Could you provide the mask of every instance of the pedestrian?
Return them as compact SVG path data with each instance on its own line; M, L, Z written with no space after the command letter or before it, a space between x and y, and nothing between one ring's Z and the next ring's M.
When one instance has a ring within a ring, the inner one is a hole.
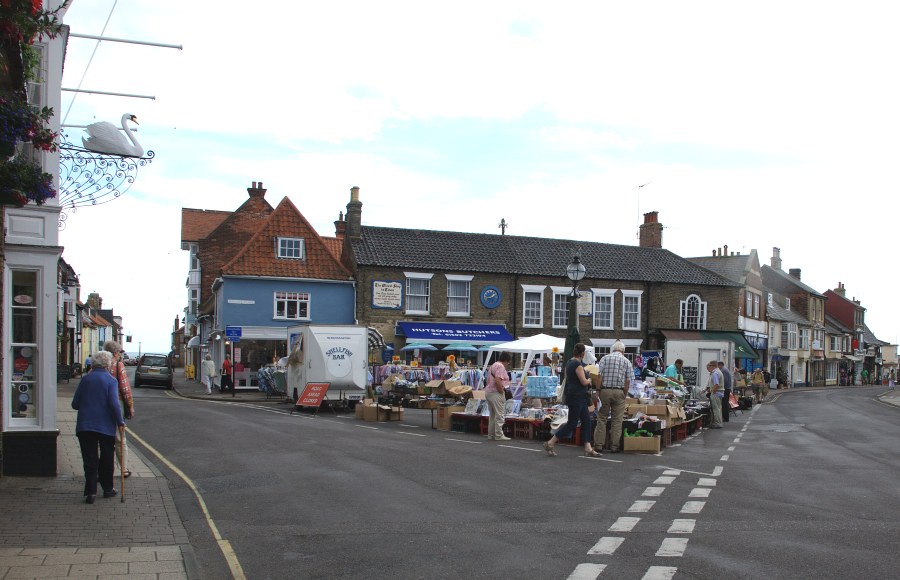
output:
M716 361L710 361L707 365L707 370L709 373L707 384L707 391L709 395L711 414L711 423L710 428L714 429L718 429L722 428L722 404L724 379L722 373L719 369Z
M78 385L71 403L72 408L78 411L75 430L81 449L85 479L84 490L85 503L93 504L97 494L98 482L103 491L103 498L115 497L118 493L113 481L116 430L124 430L125 425L119 401L118 384L108 371L113 361L112 355L104 350L92 355L92 370L83 376Z
M560 439L574 436L576 428L580 421L584 456L589 457L598 457L602 454L594 450L591 443L591 431L593 406L589 390L591 383L584 371L583 359L586 349L585 344L577 343L573 349L573 357L567 361L565 369L565 398L568 409L567 421L544 445L545 450L549 456L556 456L555 446Z
M723 399L721 413L722 411L722 421L729 422L730 402L730 398L733 388L733 384L734 378L732 372L727 367L723 361L719 361L717 365L723 377L723 391L722 395Z
M500 353L496 361L489 367L485 388L485 397L489 411L488 440L504 441L511 439L503 434L505 411L505 389L510 386L509 371L512 358L509 352L504 351Z
M673 364L669 365L664 372L664 376L668 378L682 386L684 386L683 373L683 360L679 358L675 360Z
M227 388L231 388L232 396L235 394L234 385L232 374L233 369L231 359L229 354L226 354L222 366L222 375L220 388L224 393Z
M754 370L754 371L751 377L751 385L754 396L757 403L761 403L762 399L763 385L765 381L764 373L758 368Z
M889 390L894 392L895 388L895 382L896 378L894 369L891 369L890 374L889 372L888 382Z
M104 343L104 349L114 357L109 371L112 376L117 379L120 404L123 413L124 419L128 420L132 419L134 415L133 398L125 366L122 360L124 352L119 342L109 340ZM131 477L131 472L127 467L127 444L125 428L117 431L116 446L116 461L124 478Z
M622 437L622 426L626 405L625 401L634 373L632 363L624 356L625 348L623 343L617 340L613 344L610 352L598 361L600 410L593 438L596 450L601 450L606 446L607 418L611 416L610 437L609 447L612 453L617 453L621 450L620 445Z
M92 356L90 352L89 354L85 360L85 367L84 365L85 371L83 372L88 372L91 370L92 360Z
M217 374L215 365L210 354L206 354L204 360L201 364L201 379L206 387L206 394L211 394L214 387L215 389L215 384L214 379Z
M869 374L867 369L863 368L861 372L862 385L867 385L868 383Z

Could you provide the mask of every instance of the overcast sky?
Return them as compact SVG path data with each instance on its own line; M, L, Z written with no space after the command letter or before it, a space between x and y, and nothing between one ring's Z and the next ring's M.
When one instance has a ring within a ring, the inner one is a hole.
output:
M900 115L898 4L891 2L483 2L309 1L231 4L193 0L75 0L65 19L75 33L99 35L108 19L105 36L184 45L184 51L102 42L88 67L95 40L69 39L63 87L156 96L155 100L63 93L62 115L68 125L118 120L124 112L139 116L139 141L157 156L120 200L71 213L60 236L65 258L79 274L84 294L97 290L144 350L167 351L176 319L186 304L187 253L180 250L181 207L233 211L244 201L251 181L263 181L273 207L287 195L322 235L334 235L333 223L349 200L349 187L360 186L364 224L494 233L505 218L509 234L635 244L643 212L659 211L664 247L684 257L705 256L725 245L739 253L756 249L766 264L775 246L781 248L784 269L801 268L803 281L821 292L841 284L867 308L866 322L880 339L896 344L900 317L894 285ZM81 128L67 130L80 143Z

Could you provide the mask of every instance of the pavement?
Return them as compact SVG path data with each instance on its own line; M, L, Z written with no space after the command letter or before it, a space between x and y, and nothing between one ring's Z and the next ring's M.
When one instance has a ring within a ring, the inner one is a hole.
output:
M186 530L177 512L167 479L141 452L135 444L129 445L129 467L132 472L125 485L126 502L119 497L108 499L98 498L93 505L84 504L82 493L84 479L80 449L74 432L77 413L69 406L78 380L74 379L67 383L59 383L57 391L57 420L60 433L58 441L57 476L48 478L0 477L0 579L74 578L93 579L120 577L161 580L201 579ZM181 396L206 399L225 399L259 403L285 404L281 398L269 397L256 390L239 390L234 395L215 392L208 396L200 382L185 379L183 369L176 369L175 390ZM900 407L900 391L891 391L886 388L878 397L882 402ZM120 485L118 470L115 481Z
M85 504L82 495L84 480L81 453L75 434L76 413L70 405L78 379L57 385L57 425L60 432L57 443L57 477L0 477L0 579L72 578L91 579L122 577L160 580L201 579L186 530L177 512L167 479L133 443L129 445L128 466L132 474L125 482L125 502L119 497L104 499L99 495L94 505ZM233 399L230 394L205 395L205 388L196 381L186 380L182 369L176 369L175 391L185 397ZM233 401L283 403L258 391L238 390ZM122 487L118 467L115 474L116 488Z

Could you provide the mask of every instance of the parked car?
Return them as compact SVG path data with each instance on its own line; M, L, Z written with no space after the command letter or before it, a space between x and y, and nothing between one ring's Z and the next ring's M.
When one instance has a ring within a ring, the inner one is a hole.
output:
M172 389L174 376L172 367L170 366L168 356L164 354L148 354L141 355L135 370L134 381L134 387L136 388L151 384L159 384L165 386L166 389Z
M134 357L132 357L126 353L124 353L123 358L123 364L127 366L136 366L138 363L138 358Z

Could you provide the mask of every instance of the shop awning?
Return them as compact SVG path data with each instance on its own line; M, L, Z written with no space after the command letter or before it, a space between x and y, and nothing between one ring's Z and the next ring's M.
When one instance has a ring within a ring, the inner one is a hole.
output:
M733 343L735 347L735 358L754 359L759 359L758 355L742 334L735 332L698 330L664 330L663 333L667 339L674 340L729 341Z
M860 356L850 355L844 354L842 358L858 362L864 360L864 357Z
M193 337L188 341L187 346L189 348L194 348L198 347L200 343L200 339L199 335Z
M513 337L509 333L502 325L450 323L402 322L397 322L398 325L408 341L420 341L432 343L449 344L454 342L475 343L479 344L505 342L512 341Z
M368 344L370 349L382 349L386 348L383 336L381 334L377 329L370 327L367 328L368 340Z

